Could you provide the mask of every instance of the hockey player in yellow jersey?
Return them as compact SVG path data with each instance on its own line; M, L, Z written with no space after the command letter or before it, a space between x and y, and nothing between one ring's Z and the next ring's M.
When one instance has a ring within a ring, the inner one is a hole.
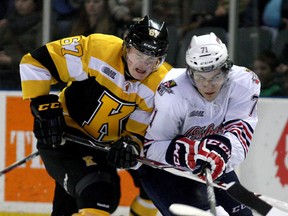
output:
M34 134L37 139L37 147L46 169L49 174L56 182L56 186L53 204L52 216L67 215L92 215L103 216L110 215L118 207L120 196L120 186L117 168L134 169L139 166L136 160L136 155L143 155L142 142L154 104L154 95L159 83L168 71L167 67L163 65L168 47L168 33L165 23L146 16L131 27L123 40L115 36L102 34L92 34L88 36L75 36L51 42L25 55L22 59L20 65L20 70L23 98L31 100L31 111L34 118ZM65 133L72 134L97 141L111 146L111 150L107 153L102 152L65 140ZM58 82L68 83L66 87L62 90L59 95L51 94L51 85ZM63 210L65 201L73 198L77 204L68 212Z

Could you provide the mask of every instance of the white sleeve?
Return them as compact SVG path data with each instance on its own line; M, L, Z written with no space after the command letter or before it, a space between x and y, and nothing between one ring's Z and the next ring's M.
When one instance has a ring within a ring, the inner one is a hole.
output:
M236 166L243 162L247 155L258 120L257 115L257 102L259 97L260 91L260 86L259 81L253 79L254 74L247 72L243 79L238 83L238 88L234 88L232 92L231 97L229 102L229 106L225 117L224 128L224 135L230 140L232 147L232 154L230 159L227 165L227 172L231 171Z
M167 163L165 159L167 148L169 147L170 141L154 141L149 148L146 153L146 157L149 159L150 159L161 162L166 164Z
M174 97L167 98L156 94L156 102L154 111L152 116L152 120L148 128L145 136L146 140L150 140L147 145L151 145L146 153L146 157L155 160L166 163L165 158L166 151L172 139L176 136L180 134L180 129L183 124L182 120L178 116L185 116L181 113L185 112L185 107L179 100L179 103L173 103L173 106L168 102L164 100L172 99L172 101Z

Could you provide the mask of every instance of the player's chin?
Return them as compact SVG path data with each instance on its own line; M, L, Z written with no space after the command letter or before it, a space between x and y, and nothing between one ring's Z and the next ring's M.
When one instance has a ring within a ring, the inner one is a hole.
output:
M143 80L147 77L148 77L151 72L147 72L147 71L143 73L140 73L136 71L134 71L133 75L132 73L133 78L139 80Z
M214 94L204 94L206 93L202 94L204 98L208 101L212 101L216 98L217 94L216 93Z

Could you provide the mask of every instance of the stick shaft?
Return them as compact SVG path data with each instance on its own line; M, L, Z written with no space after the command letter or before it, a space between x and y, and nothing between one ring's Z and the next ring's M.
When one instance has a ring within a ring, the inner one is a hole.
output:
M206 181L207 193L208 199L210 206L210 211L214 216L218 215L216 213L216 199L214 191L213 181L210 170L209 168L205 168Z
M38 151L35 152L22 159L15 162L7 167L1 171L0 172L0 176L1 176L21 165L31 160L40 154L39 153Z

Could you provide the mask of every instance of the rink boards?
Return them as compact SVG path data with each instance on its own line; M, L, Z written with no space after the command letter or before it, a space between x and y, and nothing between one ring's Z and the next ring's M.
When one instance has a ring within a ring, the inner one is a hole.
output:
M241 166L239 170L241 180L245 187L254 191L288 202L288 125L287 121L288 111L288 99L260 99L258 108L259 123L256 129L255 134L250 151L246 160ZM39 156L6 174L0 178L0 216L33 215L41 216L48 215L51 211L51 203L53 195L53 182L46 172ZM36 141L32 132L33 119L30 113L29 102L22 100L20 92L0 92L0 170L34 152ZM128 207L139 191L134 187L131 177L126 171L119 172L121 178L122 196L119 211L126 212L122 215L126 215L127 211Z

